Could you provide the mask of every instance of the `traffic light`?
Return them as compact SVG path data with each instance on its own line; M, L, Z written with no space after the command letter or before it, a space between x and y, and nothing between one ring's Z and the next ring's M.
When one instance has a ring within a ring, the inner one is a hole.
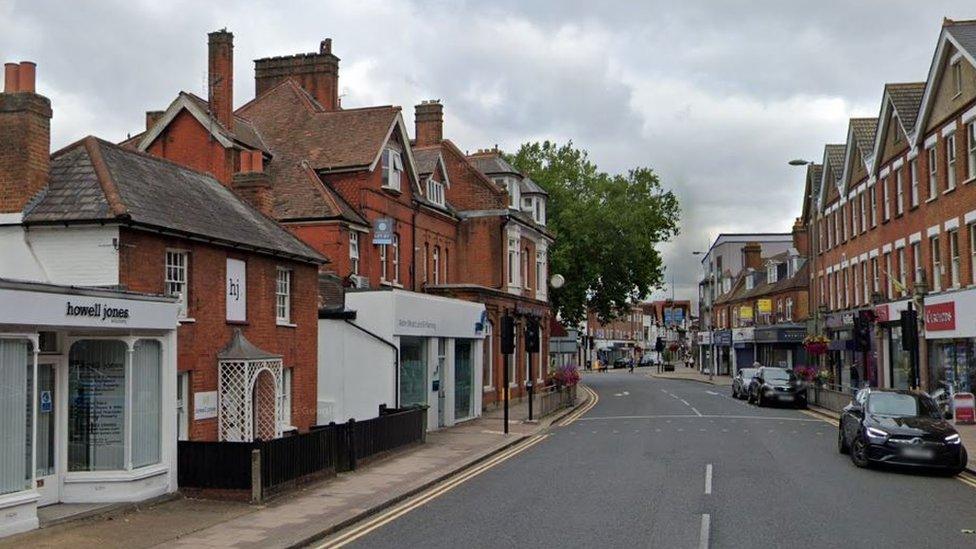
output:
M508 355L514 353L515 339L515 325L513 316L508 315L501 316L501 326L500 341L501 353L504 355Z
M525 350L529 353L539 353L539 326L537 322L533 321L527 321L525 328Z
M854 320L854 346L856 351L866 352L870 350L871 346L871 319L869 311L860 311Z
M900 325L902 340L902 349L906 351L912 351L918 344L917 311L913 310L906 310L901 312L900 321Z

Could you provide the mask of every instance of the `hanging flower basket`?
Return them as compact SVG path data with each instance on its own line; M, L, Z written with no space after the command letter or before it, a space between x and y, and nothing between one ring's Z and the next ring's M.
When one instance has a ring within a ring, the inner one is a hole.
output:
M828 350L829 340L826 336L820 335L811 335L804 339L803 345L807 353L812 356L819 356L825 354Z

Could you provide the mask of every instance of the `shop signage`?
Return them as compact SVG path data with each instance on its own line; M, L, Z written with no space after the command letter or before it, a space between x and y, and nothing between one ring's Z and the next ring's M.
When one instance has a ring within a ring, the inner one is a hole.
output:
M50 413L53 409L53 403L51 391L47 390L40 392L40 402L39 411L42 413Z
M748 321L753 319L753 310L751 306L741 306L739 309L739 314L740 320L744 320Z
M394 229L395 224L393 218L384 217L374 220L373 225L373 236L372 243L375 245L393 245Z
M678 308L666 308L664 311L664 317L665 325L670 326L676 324L681 324L684 320L684 309Z
M194 419L198 420L216 418L217 416L217 391L209 391L207 392L198 392L193 395L194 407Z
M247 320L246 311L246 263L240 260L228 258L226 261L226 320L230 321L243 322Z
M889 322L889 308L887 304L875 306L875 318L878 323L882 323Z
M805 328L769 328L767 329L760 329L756 331L755 338L756 342L777 343L802 343L807 334Z
M955 304L954 300L941 303L926 305L925 310L926 331L948 331L955 330L956 326Z
M716 346L724 346L726 347L731 346L732 340L732 334L731 330L722 330L714 332L715 342Z
M759 299L757 302L758 313L763 314L770 314L772 311L772 299Z
M875 319L877 323L895 322L899 320L901 312L907 310L907 307L910 300L905 299L897 302L882 304L875 307Z
M87 317L103 321L118 323L125 323L129 317L129 309L122 307L115 307L97 302L86 302L82 304L74 303L68 301L66 305L66 316L71 317Z
M742 328L734 328L732 331L732 342L750 342L754 341L755 337L755 327L744 327Z
M546 309L541 307L532 306L527 304L520 303L516 303L515 312L519 315L531 316L533 317L540 318L544 317L546 313Z
M697 341L699 345L710 345L712 342L712 333L707 331L705 332L698 332L697 337Z

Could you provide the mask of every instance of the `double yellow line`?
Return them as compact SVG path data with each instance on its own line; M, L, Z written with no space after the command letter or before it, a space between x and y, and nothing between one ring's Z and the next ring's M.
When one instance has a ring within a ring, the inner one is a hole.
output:
M340 535L317 546L316 549L329 549L342 547L397 519L493 467L525 451L546 439L549 434L538 434L518 443L485 461L409 499L383 512L369 520L344 532Z
M587 386L581 384L578 387L589 395L588 402L575 411L569 414L555 424L559 426L566 426L572 423L595 407L599 400L599 395Z

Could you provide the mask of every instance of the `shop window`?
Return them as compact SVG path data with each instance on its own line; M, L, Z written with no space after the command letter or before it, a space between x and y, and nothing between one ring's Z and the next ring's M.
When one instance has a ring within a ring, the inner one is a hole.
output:
M187 278L188 262L188 252L176 250L167 250L165 257L165 293L169 296L173 296L178 298L178 314L181 319L187 316L188 290Z
M291 279L292 273L289 269L278 267L276 275L276 318L278 323L290 323L290 318Z
M127 349L123 342L108 340L85 340L74 343L69 354L68 458L68 471L104 471L125 469L125 456L124 427L126 419L125 400L125 364Z
M956 159L955 134L951 134L945 137L946 157L946 173L947 177L946 186L946 191L953 190L956 186Z
M349 252L351 272L354 276L359 274L360 251L359 244L359 233L350 229L349 236Z
M473 393L473 374L472 341L467 339L456 339L454 349L454 416L455 420L465 419L471 416L474 402Z
M489 319L484 326L484 343L483 347L484 353L483 383L484 387L488 388L493 386L493 361L494 357L493 336L493 324Z
M0 438L3 442L0 446L0 495L30 489L32 484L32 460L30 443L31 429L32 372L33 368L29 342L25 340L12 340L0 339Z
M158 341L140 340L134 346L132 357L132 426L131 430L132 442L131 458L133 468L142 467L159 463L160 459L161 421L161 347Z
M400 406L405 407L427 404L427 376L426 339L418 337L400 337Z

